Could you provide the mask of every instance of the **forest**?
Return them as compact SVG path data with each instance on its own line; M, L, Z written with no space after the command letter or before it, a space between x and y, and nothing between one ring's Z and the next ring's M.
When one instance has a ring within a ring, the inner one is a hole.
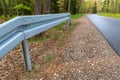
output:
M120 0L0 0L0 16L7 18L8 18L21 15L34 15L43 14L58 13L62 13L71 12L71 14L76 14L93 13L114 13L112 14L120 13Z

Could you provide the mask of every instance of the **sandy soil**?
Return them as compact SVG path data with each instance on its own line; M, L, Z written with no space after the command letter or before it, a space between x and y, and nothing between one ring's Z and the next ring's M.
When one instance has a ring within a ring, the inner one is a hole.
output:
M43 43L39 43L37 42L30 44L31 54L32 61L33 65L33 70L34 71L30 72L25 71L22 56L22 52L20 48L20 46L18 46L13 50L6 56L2 59L0 61L0 79L3 80L120 80L120 59L119 57L113 50L107 42L103 37L97 30L94 26L89 20L86 16L83 17L77 20L77 22L73 32L70 34L66 36L62 43L64 45L60 46L56 46L55 42L53 40L49 40Z

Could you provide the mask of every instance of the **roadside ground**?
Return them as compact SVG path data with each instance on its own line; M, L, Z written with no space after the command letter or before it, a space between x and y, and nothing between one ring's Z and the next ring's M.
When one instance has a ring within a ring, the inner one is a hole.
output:
M81 17L81 18L76 20L76 24L73 31L69 34L65 35L64 33L65 37L62 40L62 42L57 42L51 39L41 43L39 42L33 42L29 44L30 46L31 56L33 68L33 70L32 72L28 72L24 70L24 65L22 57L22 52L20 48L20 46L18 46L13 50L6 56L1 60L0 61L0 79L3 80L7 80L9 79L14 80L18 79L19 80L120 80L120 60L119 56L115 53L108 43L89 20L86 16ZM64 32L60 33L63 34L63 33Z

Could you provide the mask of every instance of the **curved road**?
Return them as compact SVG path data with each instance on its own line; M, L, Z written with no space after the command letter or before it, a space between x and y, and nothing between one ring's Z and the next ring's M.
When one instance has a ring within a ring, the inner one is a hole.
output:
M112 47L117 53L120 57L120 19L111 18L107 17L99 16L100 15L90 14L92 15L88 15L88 17L93 23L96 27L102 34Z

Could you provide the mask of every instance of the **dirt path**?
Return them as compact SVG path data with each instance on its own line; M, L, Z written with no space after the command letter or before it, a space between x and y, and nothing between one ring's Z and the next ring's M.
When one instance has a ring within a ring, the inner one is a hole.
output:
M87 17L82 17L82 18L77 20L77 24L78 23L74 31L71 36L71 44L70 42L69 47L63 54L64 58L64 62L66 66L67 67L57 73L57 77L53 77L55 78L55 80L90 80L120 80L120 59L112 49L106 41L96 29L93 25L88 19Z
M18 56L15 58L11 57L12 55L7 56L7 61L5 61L6 58L2 59L0 63L0 79L6 80L8 79L17 80L15 79L22 80L67 80L120 80L120 59L112 49L108 43L106 41L96 29L93 24L89 21L87 17L83 17L77 20L77 24L74 30L67 40L65 38L64 45L60 48L56 47L52 47L55 46L51 43L53 42L49 42L50 46L48 46L48 43L40 45L41 43L40 44L36 44L37 48L33 48L31 55L32 55L32 62L34 66L33 69L35 69L31 72L28 72L24 71L23 64L22 55L18 55L20 54L17 52L21 52L22 51L18 49L15 53L18 53L17 54L13 56ZM44 60L43 61L45 54L43 53L49 53L54 54L55 59L54 59L49 63L46 64ZM8 61L12 58L14 59L12 61ZM6 65L2 65L6 63L10 63ZM20 60L16 60L19 58L20 58ZM5 72L3 75L3 71ZM14 64L19 63L16 65ZM37 49L38 47L39 49L39 50ZM6 71L6 72L4 71L5 69ZM47 45L48 47L45 46ZM8 70L11 69L13 70ZM37 61L37 65L36 63Z

